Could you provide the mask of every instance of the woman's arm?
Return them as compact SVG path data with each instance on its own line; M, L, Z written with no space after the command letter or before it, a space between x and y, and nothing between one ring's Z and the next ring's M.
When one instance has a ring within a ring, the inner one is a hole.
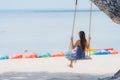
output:
M89 36L87 43L87 49L91 48L90 47L90 43L91 37Z
M73 38L72 36L71 38L71 42L72 48L73 50L76 46L77 48L77 46L80 42L78 39L74 45Z
M71 37L71 46L73 50L75 46L74 47L73 37Z

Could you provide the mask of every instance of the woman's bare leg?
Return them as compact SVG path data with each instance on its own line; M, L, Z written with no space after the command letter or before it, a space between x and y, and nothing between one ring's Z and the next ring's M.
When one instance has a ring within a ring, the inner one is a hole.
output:
M73 61L75 60L70 60L70 62L69 67L72 68L73 68Z

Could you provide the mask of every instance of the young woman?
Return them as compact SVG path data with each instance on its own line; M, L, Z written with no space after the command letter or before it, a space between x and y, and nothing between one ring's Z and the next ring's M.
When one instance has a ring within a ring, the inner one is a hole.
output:
M87 39L86 41L85 32L84 31L80 31L79 33L79 37L80 39L76 41L75 45L73 42L73 37L71 37L72 49L76 48L76 52L72 54L72 59L71 57L69 67L72 68L73 68L73 64L74 60L83 59L85 58L85 51L88 50L90 41L90 37L87 42Z

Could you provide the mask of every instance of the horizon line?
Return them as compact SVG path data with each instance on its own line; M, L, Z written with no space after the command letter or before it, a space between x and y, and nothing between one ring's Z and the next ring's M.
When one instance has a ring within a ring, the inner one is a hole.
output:
M42 10L36 9L37 10L31 9L3 9L5 10L1 9L0 8L0 12L74 12L76 10L72 9L58 9L60 10L56 9L40 9ZM90 10L88 9L78 9L77 12L89 12ZM101 10L95 9L92 10L92 11L97 12Z

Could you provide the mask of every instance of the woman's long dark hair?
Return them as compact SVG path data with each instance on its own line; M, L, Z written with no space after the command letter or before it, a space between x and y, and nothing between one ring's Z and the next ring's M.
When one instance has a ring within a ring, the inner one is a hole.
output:
M87 41L85 36L85 32L84 31L80 31L79 34L81 47L83 52L84 50L85 52L86 43Z

